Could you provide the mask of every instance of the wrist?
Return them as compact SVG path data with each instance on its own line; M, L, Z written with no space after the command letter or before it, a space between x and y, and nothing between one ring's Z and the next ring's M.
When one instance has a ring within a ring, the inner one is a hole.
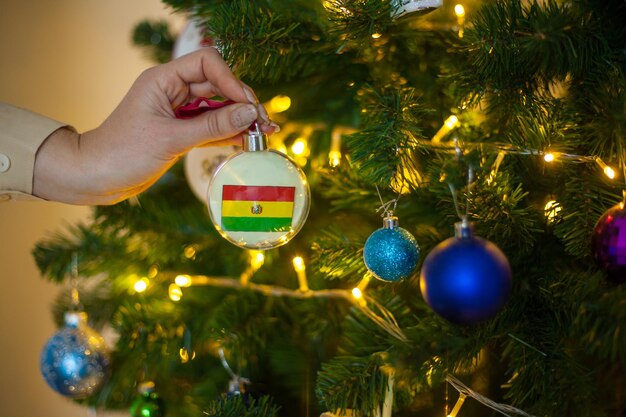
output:
M36 153L33 177L33 195L48 200L76 204L89 204L86 200L81 198L77 190L77 186L80 182L82 176L77 163L80 138L78 133L69 128L59 128L46 138Z

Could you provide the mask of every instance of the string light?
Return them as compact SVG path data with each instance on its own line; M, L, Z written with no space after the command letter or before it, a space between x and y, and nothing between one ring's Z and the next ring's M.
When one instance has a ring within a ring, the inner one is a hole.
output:
M269 297L290 297L300 299L322 298L327 299L338 299L351 302L369 319L392 336L403 342L408 342L407 337L399 326L393 314L381 304L370 298L365 303L365 295L359 300L355 299L350 290L342 289L303 290L299 289L295 290L279 286L263 284L246 283L231 277L213 277L194 274L191 278L194 286L200 285L241 290L254 291ZM182 290L175 284L170 284L170 298L177 302L182 296ZM302 263L296 261L298 268L305 267L304 259Z
M595 157L595 161L598 165L603 171L606 176L610 179L614 179L616 175L614 169L607 165L600 157Z
M523 155L544 155L543 151L525 148L519 148L509 144L493 142L479 142L477 141L464 143L464 149L476 149L483 150L487 149L496 150L504 154ZM415 138L415 144L422 147L434 149L444 152L452 153L456 153L458 147L452 143L440 141L449 133L447 125L452 125L455 119L446 119L451 123L445 123L430 141ZM592 156L564 153L553 153L555 160L558 159L584 163L588 163L595 162L602 170L608 178L613 179L617 176L616 171L605 163L600 157L593 155Z
M305 152L307 147L307 143L306 139L302 138L297 138L292 145L291 149L292 153L298 156L302 156Z
M553 222L562 208L559 203L555 200L549 200L546 204L544 208L544 213L549 222Z
M465 9L463 5L462 4L458 4L454 6L454 11L457 18L457 23L459 27L458 34L459 38L463 38L464 36L464 26L463 26L465 22Z
M179 275L175 277L175 284L179 286L180 287L189 287L192 285L192 281L190 276L188 275Z
M169 297L171 300L176 302L180 301L183 295L181 287L174 283L171 283L168 289L168 293Z
M462 4L458 4L454 6L454 11L457 17L460 18L465 17L465 10L463 5Z
M306 274L306 267L303 258L299 256L294 257L292 262L298 278L299 284L299 290L303 292L308 292L309 290Z
M268 104L267 107L268 112L274 114L283 112L289 109L291 105L291 100L289 96L283 95L279 95L272 98Z
M244 272L240 275L240 280L243 285L247 285L249 281L256 271L264 264L265 258L264 252L259 250L248 250L249 260L249 265Z
M149 282L149 281L147 277L143 277L135 282L133 286L133 290L134 289L136 293L143 293L148 288Z
M365 300L363 298L363 294L365 290L370 282L371 278L369 274L366 274L362 279L357 286L353 288L351 292L354 299L358 301L360 303L365 303Z
M432 139L432 143L439 143L449 132L460 124L458 117L454 115L450 115L445 121L443 125L435 135Z
M196 253L196 245L189 245L184 248L184 256L189 259L191 259L195 257Z
M256 270L257 270L264 264L265 256L263 252L264 251L256 250L251 250L249 251L250 259L250 263L252 267Z
M544 161L549 163L554 161L555 159L555 154L550 152L543 155L545 156L543 157Z
M181 359L182 364L189 362L191 360L195 359L196 354L195 351L192 351L190 356L187 348L184 347L179 350L179 354Z
M376 32L371 35L371 36L373 39L377 39L381 37L383 35L380 33Z
M461 408L467 396L463 393L460 393L459 397L454 407L448 416L449 417L457 417L457 415Z
M341 139L342 131L338 128L334 128L331 135L331 141L330 150L328 155L329 159L329 165L334 168L340 165L342 155L341 152Z

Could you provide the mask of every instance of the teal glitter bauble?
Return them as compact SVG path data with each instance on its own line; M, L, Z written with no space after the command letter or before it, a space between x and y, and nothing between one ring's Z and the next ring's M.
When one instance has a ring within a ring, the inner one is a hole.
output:
M397 218L393 217L387 217L384 223L384 227L373 232L367 240L364 247L363 255L364 261L369 271L378 279L388 282L398 282L411 276L416 269L419 259L419 248L416 240L411 233L397 225Z

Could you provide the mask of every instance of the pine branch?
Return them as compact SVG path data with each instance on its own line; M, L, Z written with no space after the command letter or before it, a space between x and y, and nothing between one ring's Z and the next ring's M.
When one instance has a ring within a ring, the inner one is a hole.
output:
M134 44L143 47L150 58L156 62L163 63L167 62L171 59L174 42L174 37L170 31L167 22L163 21L150 21L146 20L141 22L135 27L132 38Z
M397 91L389 88L381 89L368 88L360 92L362 112L365 114L364 129L348 137L348 145L350 149L350 153L358 172L364 180L372 184L388 186L393 178L401 167L400 161L411 159L411 151L415 146L413 138L420 135L419 120L424 111L416 102L416 93L413 89L407 88Z

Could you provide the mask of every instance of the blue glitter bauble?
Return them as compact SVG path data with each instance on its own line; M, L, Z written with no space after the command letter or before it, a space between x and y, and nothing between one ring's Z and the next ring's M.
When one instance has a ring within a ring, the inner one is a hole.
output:
M610 208L598 221L593 230L591 245L593 257L597 263L606 273L608 279L613 282L618 283L622 283L626 282L626 212L621 204Z
M412 275L419 261L419 248L415 239L411 233L400 227L395 227L391 228L381 228L372 233L367 240L365 244L363 253L364 261L368 269L376 278L389 282L396 282L404 279Z
M98 333L87 325L87 314L80 312L66 313L64 327L49 339L42 352L40 364L42 375L50 387L62 395L75 399L88 397L100 388L109 374L109 355L103 339Z
M435 312L444 318L456 324L472 325L494 317L507 302L512 287L512 272L507 258L496 245L479 237L469 236L460 238L454 237L443 241L432 250L424 261L421 272L420 288L424 299Z

